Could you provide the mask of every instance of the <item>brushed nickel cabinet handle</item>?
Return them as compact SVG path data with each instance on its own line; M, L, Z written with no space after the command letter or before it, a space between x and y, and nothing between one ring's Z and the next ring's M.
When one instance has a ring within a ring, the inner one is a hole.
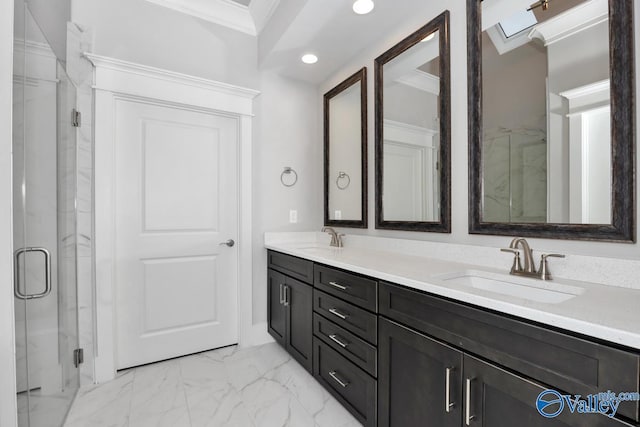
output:
M332 281L330 281L329 284L330 285L340 290L344 291L348 289L348 287L342 285L336 282Z
M330 313L344 320L348 319L348 315L346 315L340 312L336 309L334 308L332 308L328 310Z
M451 395L451 386L450 388L451 372L455 369L453 368L447 367L445 373L445 410L448 414L449 413L451 412L451 408L454 407L455 403L450 401Z
M465 424L470 427L470 423L475 417L475 415L471 415L470 404L471 406L471 383L473 380L473 378L467 378L466 381L466 399L465 404L466 402L465 415Z
M339 338L337 334L332 334L328 336L330 337L329 338L335 342L343 348L345 348L351 343L347 342L346 342Z
M341 387L346 388L349 384L349 382L346 382L342 380L337 376L337 372L336 371L333 371L329 372L329 374Z

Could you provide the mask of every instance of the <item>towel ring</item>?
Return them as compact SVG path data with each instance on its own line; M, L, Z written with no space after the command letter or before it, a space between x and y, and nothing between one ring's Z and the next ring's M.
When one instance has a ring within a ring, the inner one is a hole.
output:
M338 173L338 177L336 179L336 185L340 190L344 190L349 187L350 183L350 176L345 172L340 172ZM340 184L340 180L345 178L347 179L346 184L342 185Z
M284 167L284 169L282 173L281 174L280 179L282 183L285 187L292 187L296 184L298 179L298 175L296 171L292 168L287 166L288 167ZM293 182L289 183L286 183L284 178L285 174L288 175L292 174L293 173L295 177L294 178Z

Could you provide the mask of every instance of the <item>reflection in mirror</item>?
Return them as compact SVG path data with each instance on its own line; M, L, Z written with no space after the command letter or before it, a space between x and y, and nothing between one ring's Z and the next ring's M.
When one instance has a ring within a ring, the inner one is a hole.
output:
M366 68L363 68L330 91L324 97L325 131L325 225L367 228L366 166L367 138L366 89Z
M480 23L480 1L469 0L470 149L471 183L471 232L594 239L610 238L626 241L633 239L633 92L633 61L631 0L610 3L606 0L559 0L533 3L529 0L487 0L482 3L482 19ZM612 119L617 113L620 118L612 125Z
M548 9L536 8L528 11L528 1L519 8L496 15L499 21L485 30L482 37L483 89L483 150L485 154L483 166L484 191L483 220L490 222L515 222L588 223L611 224L611 160L610 129L608 9L607 0L549 2Z
M377 228L385 228L449 232L448 170L449 128L448 34L448 13L446 12L395 46L376 60L377 74L376 86L377 126L376 154L377 164Z

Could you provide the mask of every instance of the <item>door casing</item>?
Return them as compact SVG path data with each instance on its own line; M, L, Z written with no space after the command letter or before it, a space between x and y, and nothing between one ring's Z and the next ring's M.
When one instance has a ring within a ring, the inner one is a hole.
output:
M95 213L96 311L96 333L97 351L95 361L95 382L100 383L115 378L114 281L115 242L113 238L115 230L115 110L118 100L130 100L161 105L184 107L237 118L239 122L238 175L239 188L238 280L239 346L250 346L272 341L267 332L266 323L254 325L252 319L252 275L251 154L253 99L260 93L254 90L97 55L85 54L94 66L94 125L95 159L94 171L95 181Z

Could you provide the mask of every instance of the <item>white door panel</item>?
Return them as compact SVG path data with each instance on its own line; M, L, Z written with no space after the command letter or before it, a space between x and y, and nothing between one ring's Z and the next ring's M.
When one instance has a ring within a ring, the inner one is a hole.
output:
M196 111L129 101L119 101L116 110L116 255L117 369L124 368L237 343L237 248L220 245L224 240L237 238L237 155L238 135L236 119Z

